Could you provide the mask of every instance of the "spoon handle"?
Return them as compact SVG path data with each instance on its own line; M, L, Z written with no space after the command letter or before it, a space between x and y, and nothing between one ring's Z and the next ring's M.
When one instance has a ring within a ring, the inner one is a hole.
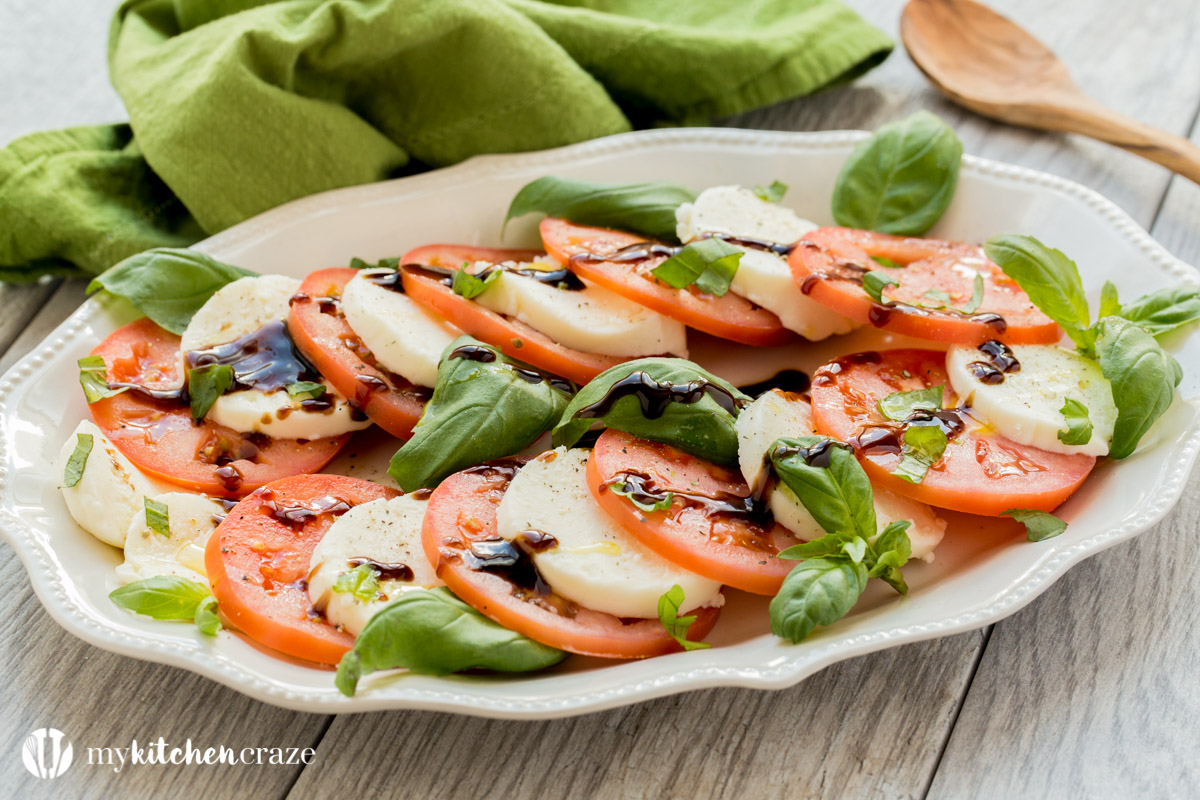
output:
M1164 166L1200 185L1200 148L1186 139L1125 116L1089 99L1060 108L1064 124L1057 129L1080 133L1113 144Z

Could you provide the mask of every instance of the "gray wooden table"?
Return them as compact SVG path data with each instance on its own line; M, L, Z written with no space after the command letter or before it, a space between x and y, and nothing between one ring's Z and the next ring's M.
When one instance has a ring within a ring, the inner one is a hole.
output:
M42 611L12 550L0 545L0 592L10 600L0 626L0 796L316 798L321 797L697 797L1178 797L1200 795L1200 627L1192 623L1200 603L1200 473L1178 508L1151 532L1083 563L1027 608L990 628L865 656L831 667L794 688L774 693L721 689L668 698L639 706L550 723L495 722L431 713L390 713L329 717L279 710L183 671L112 655L71 638ZM968 152L1031 166L1079 181L1108 196L1182 259L1200 264L1200 188L1134 157L1091 141L1000 127L948 105L930 88L901 50L882 67L852 86L729 120L730 125L791 130L869 128L924 107L955 123ZM1118 0L998 0L992 4L1036 32L1067 61L1080 84L1098 99L1150 123L1200 141L1200 2L1179 0L1132 4ZM0 5L0 143L38 129L125 118L103 66L109 3L92 0L4 0ZM52 783L39 783L21 767L18 747L29 731L47 726L116 746L135 739L266 747L312 747L317 755L309 766L75 768ZM32 286L0 286L0 370L12 365L83 300L80 282L47 281ZM852 0L867 19L895 33L899 0Z

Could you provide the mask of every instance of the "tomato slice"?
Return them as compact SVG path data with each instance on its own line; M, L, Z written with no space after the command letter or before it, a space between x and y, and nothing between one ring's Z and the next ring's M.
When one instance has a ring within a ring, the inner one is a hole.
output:
M608 229L576 225L560 218L547 218L542 221L540 229L544 245L550 254L582 277L691 327L722 338L750 345L778 345L791 341L794 335L784 327L776 315L731 292L721 297L701 293L693 288L676 289L656 280L650 272L668 258L672 250L669 246L653 243L633 234ZM610 261L596 260L637 244L649 244L651 255L630 261Z
M394 436L407 439L421 415L430 391L380 367L346 321L340 309L339 300L345 285L358 271L350 268L331 268L312 273L303 282L298 293L293 299L288 323L289 331L301 352L338 391L363 410L371 420Z
M630 359L613 356L583 352L566 347L526 324L498 313L457 294L439 277L411 269L410 264L457 270L465 263L483 262L500 263L507 261L527 262L545 254L539 251L495 249L469 246L436 244L417 248L404 255L402 262L404 289L413 299L438 313L465 332L499 349L507 355L580 384L585 384L602 371Z
M353 636L330 625L313 607L306 588L312 552L340 513L372 500L399 496L399 492L365 480L333 475L306 475L281 480L260 489L235 505L209 539L205 553L205 566L220 612L233 626L261 644L290 656L333 666L352 645Z
M597 440L587 467L588 487L602 508L640 541L666 559L700 575L755 594L774 595L797 562L775 559L778 552L801 541L767 517L742 513L751 492L738 473L704 461L668 445L650 442L609 428ZM629 499L610 490L610 486L632 473L635 480L645 476L658 493L671 491L673 498L671 508L648 513L641 511Z
M808 232L788 257L792 274L804 293L821 304L856 321L892 332L925 340L972 345L995 339L1014 344L1053 344L1062 337L1058 325L1034 306L1026 293L974 244L931 239L907 238L854 229L827 227ZM867 271L880 272L900 282L898 286L885 286L881 295L888 303L876 303L862 288L862 274ZM982 301L974 313L958 311L972 301L976 271L984 276ZM898 267L886 267L872 257L892 260Z
M481 543L498 540L496 516L498 506L520 463L515 461L472 468L449 477L434 491L428 503L423 529L423 547L438 575L456 595L499 624L549 646L579 654L608 658L643 658L681 650L657 619L623 619L583 607L552 594L547 595L510 580L497 572L472 567L473 554L487 547ZM697 616L688 633L689 639L702 640L716 623L720 609L708 607L689 612Z
M969 409L953 410L956 400L946 374L944 352L914 349L858 353L822 366L814 376L811 391L814 425L818 432L851 443L871 482L930 505L969 513L995 516L1006 510L1018 508L1052 511L1069 497L1087 477L1097 460L1090 455L1054 453L1017 443L994 432L985 421L972 418ZM945 386L946 425L950 441L941 460L932 466L919 485L890 474L900 462L898 439L903 424L888 422L879 411L878 402L889 394L940 386Z
M209 421L193 423L188 405L177 400L155 399L134 389L88 405L93 420L138 469L154 477L197 491L216 496L239 497L272 481L298 474L314 472L325 466L349 440L350 434L312 441L273 439L260 434L243 434ZM171 390L178 382L180 338L164 330L145 317L113 332L91 352L104 358L109 382L139 384L151 390Z

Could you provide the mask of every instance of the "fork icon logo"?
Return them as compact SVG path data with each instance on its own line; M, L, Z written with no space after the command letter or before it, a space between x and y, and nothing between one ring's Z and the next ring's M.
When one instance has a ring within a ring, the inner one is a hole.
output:
M62 775L72 763L73 751L71 742L65 739L62 732L53 728L41 728L32 732L25 740L22 749L22 760L25 767L31 774L42 779L51 779Z

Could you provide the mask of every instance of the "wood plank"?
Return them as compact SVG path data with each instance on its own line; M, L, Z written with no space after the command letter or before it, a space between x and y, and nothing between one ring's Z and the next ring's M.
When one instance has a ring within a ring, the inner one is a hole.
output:
M40 797L48 785L25 770L17 754L26 735L47 725L62 730L73 743L75 764L52 785L56 797L158 797L187 795L201 797L281 797L298 777L302 765L160 767L148 765L126 767L120 771L86 762L88 747L129 747L133 738L143 745L160 737L181 748L189 737L197 748L226 746L238 751L246 747L316 747L330 718L282 710L250 699L205 678L176 668L146 663L102 651L72 637L49 618L32 591L24 570L11 548L0 548L0 592L9 599L8 612L0 617L0 665L4 665L3 703L6 721L0 728L0 752L14 756L0 759L0 783L7 797ZM0 361L2 371L36 345L83 300L84 281L67 281L53 296Z
M1181 503L1165 521L1128 544L1106 551L1079 566L1027 608L996 626L930 791L930 798L999 797L1194 797L1200 784L1200 728L1200 684L1194 679L1200 664L1200 627L1193 622L1200 603L1200 549L1195 546L1200 523L1200 471L1189 480ZM1176 178L1151 233L1181 258L1200 265L1200 187ZM1192 139L1200 143L1199 124Z

